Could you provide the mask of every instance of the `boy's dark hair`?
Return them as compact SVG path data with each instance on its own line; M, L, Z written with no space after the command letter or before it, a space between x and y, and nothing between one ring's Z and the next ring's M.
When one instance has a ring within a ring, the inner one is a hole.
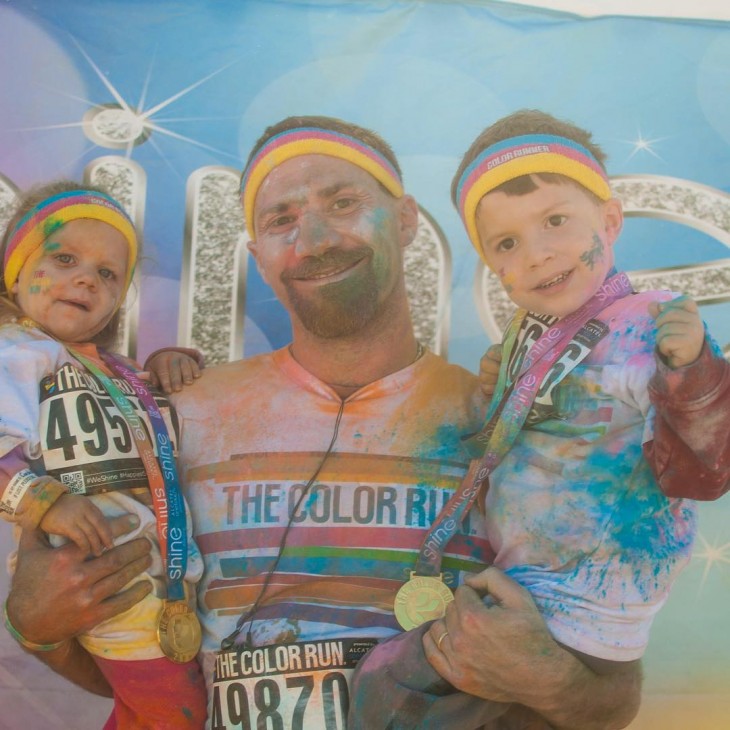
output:
M349 122L334 117L322 116L291 116L267 128L254 145L249 155L242 175L242 179L251 162L262 147L275 135L297 128L312 127L348 135L357 139L376 150L386 158L396 171L398 176L402 178L402 173L396 157L390 145L381 137L373 131Z
M80 184L70 180L62 179L33 186L22 194L16 204L14 213L8 222L0 243L0 291L1 307L14 311L19 311L6 288L4 278L4 261L5 251L9 242L10 236L18 222L33 208L47 198L66 192L86 190L111 195L108 191L101 187L87 184ZM121 308L112 317L105 327L90 340L101 348L110 349L116 345L121 321ZM138 251L141 251L141 242L138 235Z
M558 119L547 113L532 109L523 109L502 118L481 132L466 152L452 181L451 194L453 203L458 207L457 194L457 187L464 170L487 148L497 143L510 138L524 135L537 134L553 135L567 138L581 145L590 151L605 172L606 155L598 145L593 142L591 133L569 122ZM510 195L523 195L531 192L537 188L530 175L524 175L501 184L494 190ZM594 195L573 180L556 173L536 173L537 177L548 183L564 182L580 186L587 194Z

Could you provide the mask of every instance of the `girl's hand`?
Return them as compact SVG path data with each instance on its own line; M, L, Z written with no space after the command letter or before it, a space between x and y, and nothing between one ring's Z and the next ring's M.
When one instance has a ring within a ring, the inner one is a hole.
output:
M485 396L490 397L493 395L497 383L502 353L502 346L498 344L490 347L480 361L480 369L478 377L480 387Z
M99 556L106 550L113 547L113 539L111 529L106 518L95 504L84 495L72 494L65 494L60 496L48 510L41 521L39 526L44 532L51 534L62 535L75 544L84 552Z
M180 392L184 385L190 385L201 376L204 365L202 356L199 352L196 357L189 353L194 351L179 349L166 349L155 352L151 355L145 364L146 373L140 374L154 387L161 388L165 393Z
M676 369L693 363L701 353L705 337L704 325L699 314L699 307L695 301L684 295L667 302L651 302L648 307L650 315L656 320L657 327L656 344L658 350L671 368Z

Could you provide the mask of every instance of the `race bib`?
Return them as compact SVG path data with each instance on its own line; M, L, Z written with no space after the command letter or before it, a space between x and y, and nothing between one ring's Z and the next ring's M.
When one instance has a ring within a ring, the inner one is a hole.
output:
M148 485L147 475L137 450L131 428L107 392L92 374L67 362L57 373L42 380L40 390L40 435L46 473L66 485L70 493L95 494L119 489L144 488ZM145 424L148 434L152 433L149 418L135 393L125 381L114 379ZM171 435L176 433L168 400L157 396L156 401L164 417ZM177 444L167 443L169 453L160 454L161 459L173 459ZM156 439L151 439L155 445L155 455L158 457Z
M560 416L552 400L555 389L590 353L597 343L609 333L609 327L598 319L591 319L577 332L547 373L543 379L525 422L527 428L548 419ZM543 333L556 321L555 317L530 313L524 319L514 347L509 357L508 375L511 383L517 377L526 354Z
M373 639L343 639L274 645L251 649L238 649L219 653L216 658L213 685L213 703L211 717L211 730L241 729L246 730L344 730L349 706L349 684L352 673L359 659L378 642Z

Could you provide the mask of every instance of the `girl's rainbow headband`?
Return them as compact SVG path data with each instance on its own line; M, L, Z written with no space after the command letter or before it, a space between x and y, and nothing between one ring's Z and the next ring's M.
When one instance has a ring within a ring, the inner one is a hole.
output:
M588 149L570 139L558 136L534 134L514 137L499 142L485 149L463 172L458 183L456 193L457 206L471 241L479 254L483 257L476 221L476 213L479 202L487 194L505 182L524 175L539 173L555 173L563 175L577 182L604 201L612 197L607 175L600 164Z
M125 238L128 244L128 262L124 293L128 289L133 275L138 253L137 238L133 224L121 206L112 198L100 192L84 190L63 192L45 199L32 208L16 225L9 237L4 257L4 279L7 291L11 292L23 266L29 258L53 232L65 224L74 220L83 219L97 220L108 224L120 232Z
M313 154L320 154L339 158L352 163L368 172L396 198L402 197L404 192L401 178L396 169L380 152L354 137L341 133L314 127L304 127L285 131L270 138L262 147L244 171L240 186L247 230L252 239L255 237L253 221L256 196L266 176L276 167L286 161L298 156Z

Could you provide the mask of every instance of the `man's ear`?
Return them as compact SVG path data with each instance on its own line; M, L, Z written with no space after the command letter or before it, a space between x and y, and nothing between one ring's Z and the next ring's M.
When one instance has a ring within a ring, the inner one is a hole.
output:
M623 215L622 204L620 200L616 198L611 198L603 204L602 214L607 243L610 247L616 241L623 227Z
M269 283L263 266L261 262L260 257L258 246L255 240L249 240L247 243L247 247L256 264L257 269L260 275L264 282L268 285Z
M399 219L400 245L404 248L412 243L416 236L418 228L418 206L413 196L405 195L398 201L400 206Z

